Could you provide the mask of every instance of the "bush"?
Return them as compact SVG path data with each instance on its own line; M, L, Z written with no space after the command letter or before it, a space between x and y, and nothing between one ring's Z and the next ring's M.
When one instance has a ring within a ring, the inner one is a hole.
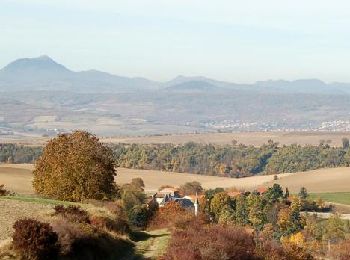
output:
M180 220L182 218L186 218L189 213L176 202L172 201L165 204L165 206L160 208L159 209L155 214L152 220L151 219L150 227L155 229L162 228L170 228L175 226L176 222Z
M237 259L246 260L258 259L255 254L255 246L252 235L248 234L244 229L233 227L216 225L206 226L197 225L193 226L189 226L186 230L176 230L173 234L167 251L163 258L164 259L185 259L189 260L200 259Z
M5 196L10 194L10 192L9 191L5 189L4 185L0 185L0 196Z
M193 195L197 193L197 194L201 194L203 191L203 189L200 183L196 181L192 181L194 182L188 182L181 186L179 190L182 195Z
M118 233L119 234L129 234L131 230L127 221L127 220L118 216L117 217L113 219L107 217L97 216L93 216L90 221L93 226L101 230L105 229L106 230Z
M133 248L134 246L131 242L123 240L119 238L115 238L105 233L97 233L91 236L86 236L75 240L72 245L70 253L66 255L65 259L80 260L111 259L123 259L127 255L133 255Z
M15 222L14 227L13 242L13 246L16 251L25 259L54 259L57 257L59 250L58 239L58 235L53 231L51 226L47 223L42 223L36 220L30 219L23 219Z
M128 213L128 217L130 224L136 227L143 228L144 228L147 226L149 218L150 218L150 214L148 210L146 205L135 205Z
M64 255L71 253L72 245L77 239L80 239L90 234L91 233L93 233L91 228L90 230L88 226L83 226L80 224L71 222L66 219L56 219L52 224L53 229L58 235L58 240L61 247L61 254Z
M58 219L53 224L53 228L58 234L61 245L61 252L62 258L66 260L73 259L75 260L80 259L84 260L105 259L119 259L127 254L133 255L133 246L131 243L116 237L114 237L100 229L97 229L91 225L82 223L73 223L63 219ZM91 221L94 223L95 219Z
M62 205L58 205L54 207L55 212L54 215L59 216L61 216L72 222L83 223L89 223L89 215L87 211L83 210L78 206L68 205L70 206L65 207Z
M96 199L100 200L105 198L109 199L116 195L115 185L114 184L115 168L112 150L99 142L98 138L86 132L81 131L77 131L71 134L63 134L51 140L46 146L41 157L37 160L35 165L33 185L36 192L42 195L59 200L76 201L81 201L87 199Z

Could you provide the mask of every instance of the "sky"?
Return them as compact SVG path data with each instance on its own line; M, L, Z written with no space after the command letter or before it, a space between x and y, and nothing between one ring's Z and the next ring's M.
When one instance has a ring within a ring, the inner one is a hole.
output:
M124 0L0 0L0 68L18 58L39 56L44 54L75 71L95 69L125 76L135 76L164 81L172 79L178 75L193 76L203 76L240 83L249 83L261 80L316 78L329 82L350 82L349 64L350 60L350 1L346 0L239 0Z

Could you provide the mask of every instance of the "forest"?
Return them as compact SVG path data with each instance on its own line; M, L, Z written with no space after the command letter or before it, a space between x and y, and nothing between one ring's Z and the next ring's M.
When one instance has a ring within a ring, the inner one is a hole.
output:
M139 169L159 170L171 172L184 172L203 175L222 176L237 178L257 175L304 171L322 168L350 166L350 152L348 139L343 139L343 147L333 147L326 143L322 142L317 146L303 146L295 144L279 146L279 144L271 140L259 147L248 146L234 142L229 145L201 144L190 142L183 145L165 144L113 144L109 145L113 152L114 159L116 166L128 168ZM42 153L42 147L24 146L12 144L0 144L0 162L19 163L33 163Z
M259 147L249 146L234 143L223 146L210 144L206 145L191 142L183 145L161 144L148 145L138 144L126 145L128 144L119 144L112 147L114 153L116 164L121 167L130 168L160 170L174 172L185 172L206 175L233 177L235 178L266 174L275 174L287 172L296 172L328 167L350 166L350 151L345 139L343 147L332 147L325 143L321 143L317 146L302 146L295 144L287 146L279 146L278 143L271 141Z

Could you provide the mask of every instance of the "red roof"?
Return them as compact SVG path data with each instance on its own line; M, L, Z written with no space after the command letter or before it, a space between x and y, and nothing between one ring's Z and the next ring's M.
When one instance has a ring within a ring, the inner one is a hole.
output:
M265 187L263 186L261 186L257 188L256 191L260 193L260 194L265 193L268 189Z

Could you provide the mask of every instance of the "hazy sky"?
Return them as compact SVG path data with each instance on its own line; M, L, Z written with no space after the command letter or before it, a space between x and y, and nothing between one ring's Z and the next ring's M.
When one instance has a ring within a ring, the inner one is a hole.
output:
M158 80L168 80L180 74L189 76L200 75L238 82L252 82L257 80L276 79L318 78L328 81L350 81L350 0L325 1L321 0L214 0L121 0L0 0L0 67L19 57L34 57L45 53L72 70L84 70L92 68L126 76L141 76Z

